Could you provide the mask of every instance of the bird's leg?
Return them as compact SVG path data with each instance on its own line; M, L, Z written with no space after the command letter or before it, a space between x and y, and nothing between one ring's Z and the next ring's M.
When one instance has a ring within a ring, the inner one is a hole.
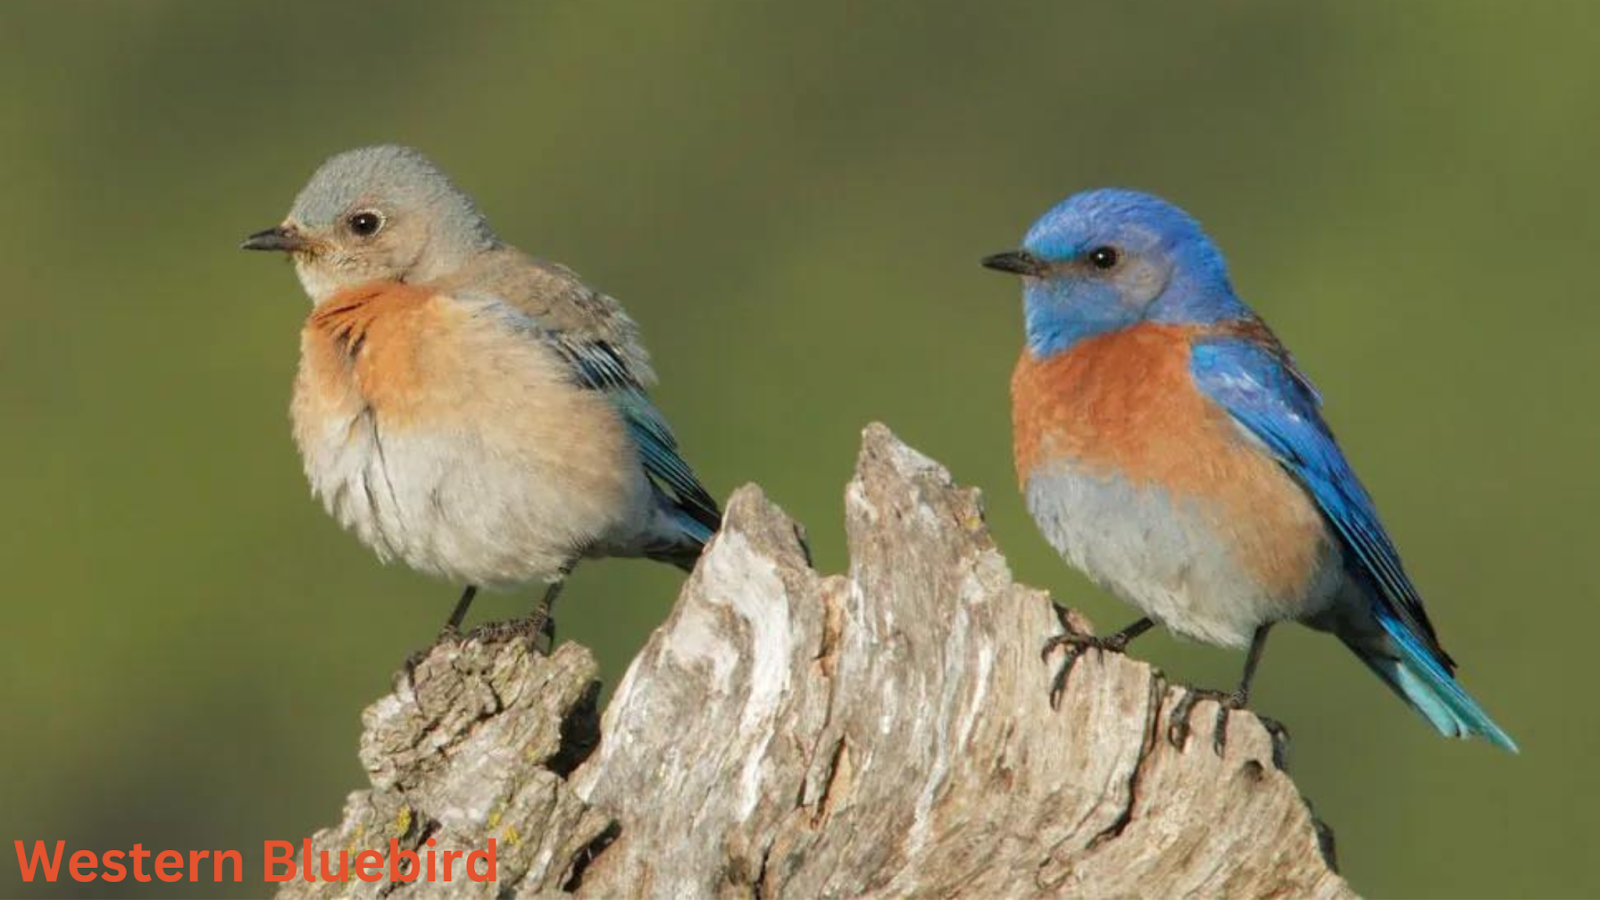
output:
M534 607L527 615L513 619L485 624L474 630L472 635L491 642L499 642L522 638L527 639L529 648L537 655L548 655L555 647L555 625L552 615L553 606L575 564L569 564L558 572ZM541 649L538 642L542 635L548 642L548 649Z
M1195 705L1202 699L1214 700L1219 705L1213 736L1213 749L1220 757L1226 749L1227 719L1230 711L1245 708L1248 703L1251 685L1263 654L1272 623L1267 623L1257 628L1253 636L1239 687L1231 692L1194 688L1188 688L1169 714L1168 742L1181 750L1190 732L1189 718ZM1281 725L1273 733L1275 745L1278 741Z
M551 583L544 594L524 621L522 629L530 641L530 645L536 652L543 652L546 656L555 649L555 623L552 613L554 603L564 587L565 581L565 572L562 578ZM538 640L542 636L548 640L547 650L539 651Z
M455 639L460 636L460 627L468 612L478 590L477 586L469 584L465 588L448 620L442 628L439 637L440 641Z
M477 591L477 586L468 584L465 588L450 617L441 629L434 642L426 647L415 650L407 657L403 664L403 669L409 676L414 673L416 667L439 644L460 640L460 626L469 609Z
M1058 709L1066 688L1071 671L1077 660L1089 649L1122 653L1132 640L1150 629L1156 623L1149 617L1144 617L1108 636L1098 636L1079 633L1070 624L1066 608L1056 604L1052 604L1064 631L1046 640L1041 652L1041 661L1048 661L1052 653L1059 648L1065 647L1065 655L1053 679L1049 697L1052 709Z

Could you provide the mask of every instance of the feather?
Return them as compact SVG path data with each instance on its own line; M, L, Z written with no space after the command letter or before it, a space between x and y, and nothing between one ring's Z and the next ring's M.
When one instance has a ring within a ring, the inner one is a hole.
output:
M1455 665L1440 644L1417 591L1404 571L1397 551L1381 524L1373 502L1344 457L1320 412L1320 398L1286 353L1260 322L1248 321L1198 339L1192 349L1191 366L1199 390L1221 405L1248 434L1262 443L1309 492L1352 558L1376 589L1375 597L1449 672Z

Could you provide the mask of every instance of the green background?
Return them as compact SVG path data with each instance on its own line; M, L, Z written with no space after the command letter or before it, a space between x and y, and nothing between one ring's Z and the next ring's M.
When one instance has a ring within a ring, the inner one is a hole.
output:
M321 158L358 144L395 140L424 148L474 194L506 239L568 265L625 302L643 327L664 380L656 395L715 494L754 480L808 526L823 568L842 567L841 498L862 425L877 418L985 493L995 535L1021 576L1115 627L1131 612L1062 565L1026 518L1011 473L1006 380L1021 342L1017 285L975 262L1014 244L1032 219L1069 192L1101 184L1133 185L1166 195L1198 214L1229 255L1236 284L1278 331L1328 398L1327 414L1379 503L1469 688L1524 747L1521 757L1437 738L1334 642L1299 628L1274 637L1254 705L1292 728L1292 774L1336 833L1342 869L1360 892L1417 896L1593 895L1600 739L1589 676L1597 624L1596 374L1600 15L1583 3L1120 4L720 3L576 4L52 3L0 5L0 516L4 651L0 653L0 895L126 895L138 885L20 885L10 841L66 838L70 848L250 848L329 825L363 777L355 757L359 712L448 612L455 589L377 562L310 501L288 433L286 406L305 300L285 263L233 249L244 234L276 223ZM646 562L609 562L581 568L561 603L563 635L595 648L611 684L673 599L680 574ZM1135 648L1178 678L1218 686L1236 678L1241 656L1159 636ZM253 862L242 885L144 885L147 895L265 894ZM519 613L529 596L480 600L479 618Z

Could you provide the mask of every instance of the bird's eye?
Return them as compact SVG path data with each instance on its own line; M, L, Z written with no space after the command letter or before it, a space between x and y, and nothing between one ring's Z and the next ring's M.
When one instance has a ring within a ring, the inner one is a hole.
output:
M1103 270L1113 269L1119 261L1120 255L1114 247L1106 246L1101 246L1093 249L1087 254L1087 258L1094 267Z
M349 216L348 223L350 230L355 234L362 237L369 237L377 233L381 228L384 221L381 215L374 211L362 211Z

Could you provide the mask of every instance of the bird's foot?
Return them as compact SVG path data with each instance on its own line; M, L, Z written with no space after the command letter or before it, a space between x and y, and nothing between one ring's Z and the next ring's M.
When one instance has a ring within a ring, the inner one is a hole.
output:
M424 661L431 651L432 645L428 647L418 648L409 653L403 661L401 670L404 674L407 682L414 686L417 667Z
M1214 727L1212 748L1218 756L1223 756L1226 748L1228 716L1231 711L1244 708L1249 697L1241 691L1227 692L1189 687L1170 711L1167 735L1168 741L1173 747L1182 750L1191 732L1190 721L1194 707L1202 700L1213 700L1219 705Z
M459 627L452 623L446 623L439 631L432 645L437 646L449 643L457 643L461 641L463 637Z
M532 614L521 620L528 640L529 649L537 655L550 656L556 645L556 622L545 606L541 604ZM546 643L541 650L539 642L542 637Z
M402 665L403 670L409 679L414 678L416 668L439 646L447 644L458 643L463 640L463 636L458 627L448 622L429 645L414 650L407 656Z
M1286 771L1290 737L1288 730L1282 723L1274 719L1258 715L1259 720L1268 733L1272 743L1272 759L1274 767L1282 771Z
M488 643L503 643L520 639L525 641L528 648L534 655L547 656L554 650L556 639L556 626L553 617L531 614L524 617L485 624L468 632L467 639L478 639ZM544 646L540 643L543 638Z
M1079 659L1089 650L1118 653L1124 652L1132 636L1126 630L1103 636L1082 633L1076 630L1069 619L1067 609L1057 604L1052 604L1064 631L1047 639L1040 652L1041 662L1047 662L1058 649L1064 649L1064 655L1052 681L1048 700L1053 710L1059 710L1073 668Z

